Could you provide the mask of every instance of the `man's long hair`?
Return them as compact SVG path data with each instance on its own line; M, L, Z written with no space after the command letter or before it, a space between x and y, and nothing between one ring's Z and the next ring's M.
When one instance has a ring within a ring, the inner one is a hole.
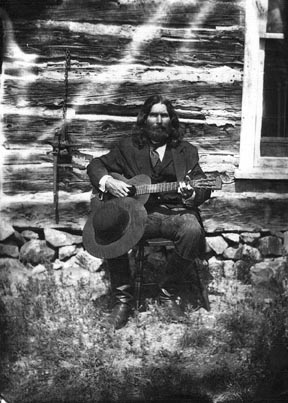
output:
M166 106L170 120L170 129L169 138L166 144L170 144L173 147L177 147L183 137L180 131L180 126L178 117L170 101L160 95L153 95L146 100L141 109L138 115L136 124L133 130L132 136L134 144L138 146L139 148L143 148L145 144L149 142L145 128L146 124L147 118L153 106L158 103L162 103Z

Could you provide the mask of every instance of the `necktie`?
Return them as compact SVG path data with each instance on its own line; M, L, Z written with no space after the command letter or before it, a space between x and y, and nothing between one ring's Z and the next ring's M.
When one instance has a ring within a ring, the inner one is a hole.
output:
M151 148L150 151L150 155L151 161L153 168L157 165L158 162L160 162L160 158L158 153L155 149Z

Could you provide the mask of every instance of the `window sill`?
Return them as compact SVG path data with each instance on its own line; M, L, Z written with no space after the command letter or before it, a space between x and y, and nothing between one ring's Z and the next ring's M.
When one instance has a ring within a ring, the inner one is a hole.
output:
M241 170L239 169L235 171L235 179L246 179L265 180L288 180L288 171L286 170L281 169L281 172L278 171L278 169L273 169L253 168L255 169L246 170Z

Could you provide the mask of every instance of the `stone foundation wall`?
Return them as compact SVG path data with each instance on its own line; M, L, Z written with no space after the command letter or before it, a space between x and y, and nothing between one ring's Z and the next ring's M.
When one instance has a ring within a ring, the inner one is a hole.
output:
M60 279L67 286L75 285L80 281L85 285L89 286L92 298L96 298L108 292L109 283L103 265L103 260L93 257L84 250L81 235L62 230L48 229L17 229L6 223L0 230L0 275L2 279L8 277L13 291L17 282L25 283L30 276L45 279L48 267L52 268L56 279ZM234 280L241 283L275 289L281 293L287 290L288 276L288 232L271 233L267 230L256 232L239 232L207 234L206 239L206 250L205 263L210 274L209 279L209 286L211 290L215 287L219 279ZM146 252L153 257L163 262L163 251L152 250Z
M84 250L82 244L82 236L63 231L51 229L38 230L24 229L19 231L7 224L0 231L0 282L8 284L13 294L17 294L17 286L20 284L25 285L31 277L35 279L45 280L48 272L53 272L56 283L66 286L75 286L80 283L90 291L91 295L91 299L95 299L108 292L108 283L105 272L102 268L103 260L99 259L93 257Z
M266 230L262 232L255 232L225 233L206 236L206 256L210 273L213 277L221 275L226 278L238 280L246 284L250 284L277 289L282 293L286 288L288 268L287 264L288 242L288 232L280 232L276 234L271 233Z

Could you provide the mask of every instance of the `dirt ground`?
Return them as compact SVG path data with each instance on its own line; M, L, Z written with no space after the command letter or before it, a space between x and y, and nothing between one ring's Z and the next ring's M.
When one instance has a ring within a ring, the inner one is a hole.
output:
M288 365L286 342L286 335L288 326L287 299L285 295L277 296L268 290L258 290L249 285L223 278L209 282L210 313L202 308L195 311L195 294L193 300L193 289L185 300L186 320L181 323L174 323L162 310L154 296L153 287L144 293L145 305L141 312L136 312L125 327L115 332L104 330L100 325L102 318L109 313L110 296L104 295L94 301L89 284L82 284L72 287L55 280L55 273L50 267L41 278L30 278L25 287L20 285L12 292L9 284L3 280L1 288L1 351L0 390L8 403L59 402L140 402L144 401L237 402L265 401L286 401ZM145 264L147 270L150 264L157 265L156 261ZM278 351L274 348L276 339Z

